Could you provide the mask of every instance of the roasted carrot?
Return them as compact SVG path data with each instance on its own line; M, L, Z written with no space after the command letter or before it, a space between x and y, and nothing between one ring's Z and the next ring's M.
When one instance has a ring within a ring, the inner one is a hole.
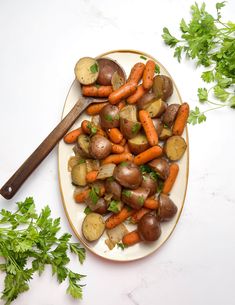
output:
M84 202L88 197L89 193L89 189L85 189L85 190L81 192L74 195L74 198L77 203L84 203Z
M130 153L130 150L128 145L127 142L124 146L124 152Z
M87 183L91 183L95 181L96 181L98 173L98 171L96 170L95 170L88 172L86 175L86 179Z
M108 86L90 85L84 85L86 86L82 86L82 92L83 96L94 97L108 97L112 92L113 91L112 86Z
M144 110L140 110L139 113L139 117L140 121L142 124L148 141L151 146L154 146L158 144L158 135L148 111Z
M122 243L126 246L131 246L135 244L140 242L142 240L137 230L130 232L124 235L122 239Z
M174 184L177 177L179 171L179 167L177 163L172 163L169 168L169 174L167 178L164 183L162 191L164 194L168 194L171 190Z
M123 136L119 129L117 128L112 128L107 131L108 136L113 143L118 144L122 141L123 137Z
M75 143L78 137L78 136L82 134L82 129L80 126L80 128L70 131L69 133L64 136L64 142L68 144L70 144Z
M150 209L143 207L141 209L136 211L131 217L130 219L133 224L138 223L139 220L146 214L151 211Z
M131 70L129 77L127 81L128 82L132 82L138 84L143 75L143 73L145 68L145 64L141 63L136 63Z
M91 105L87 107L86 112L88 115L93 116L99 114L102 108L108 104L109 103L103 102L105 103L97 103L91 104Z
M111 216L106 219L105 224L105 225L107 229L111 229L115 227L119 224L126 220L126 219L132 215L135 211L127 207L123 207L121 211L119 213L111 215Z
M120 145L116 144L113 144L112 147L112 153L116 154L120 154L124 152L124 147Z
M172 130L174 135L182 135L183 132L189 115L189 105L187 103L183 103L180 107L177 114Z
M141 165L146 163L158 157L162 154L162 148L159 146L154 146L141 153L134 157L134 163L137 165Z
M154 210L158 209L159 205L159 204L158 200L151 198L147 198L144 203L144 207L148 209Z
M155 70L156 63L152 60L148 60L146 64L146 66L143 75L143 87L147 90L151 89L153 85L153 81Z
M127 98L127 102L130 104L135 104L146 92L146 90L144 89L142 84L138 86L136 92L132 95Z
M137 85L135 83L129 82L123 85L118 89L112 92L109 96L109 102L114 105L115 104L119 103L119 102L133 94L136 90L137 89Z
M90 135L91 134L98 134L103 136L106 137L106 133L102 129L91 122L87 120L83 120L81 124L82 131L86 134Z
M118 109L120 110L125 107L126 103L125 101L120 101L117 105Z
M126 143L126 139L124 137L121 142L118 144L124 146Z
M106 164L111 163L118 164L125 161L132 161L133 159L133 157L131 153L124 153L126 152L119 154L114 154L110 155L103 160L102 163L102 164Z

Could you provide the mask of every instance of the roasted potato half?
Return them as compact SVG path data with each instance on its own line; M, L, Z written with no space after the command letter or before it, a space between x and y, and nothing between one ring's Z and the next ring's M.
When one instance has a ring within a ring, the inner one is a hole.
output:
M162 119L163 123L170 127L172 126L176 118L180 105L181 104L173 104L169 105L166 109L166 110L163 115Z
M147 111L148 111L151 118L159 117L163 114L167 107L166 103L161 99L158 99L153 101L143 108Z
M153 88L153 92L157 98L160 98L164 100L165 101L172 95L173 91L173 85L172 80L168 77L164 75L158 75L154 77Z
M166 141L164 147L164 151L169 160L174 161L180 160L184 154L187 148L187 145L183 137L179 136L170 136Z
M97 80L99 73L99 69L98 62L94 59L90 57L83 57L76 63L74 71L77 79L82 85L88 85L92 84Z
M132 189L124 189L122 192L122 201L129 206L134 209L138 210L143 206L145 201L149 195L149 189L146 189L142 187L140 187L134 190Z
M86 163L83 163L73 166L71 173L71 176L73 184L80 186L84 186L88 183L86 183L86 178L87 170Z
M90 141L89 150L90 155L95 159L96 159L100 160L105 158L110 154L112 149L112 145L110 141L106 138L100 135L94 135L91 139Z
M149 144L147 138L144 134L140 133L133 138L128 140L128 146L131 152L136 155L142 152L143 152L149 148Z
M91 242L99 239L103 233L105 229L105 223L103 218L100 214L96 213L89 213L84 219L82 225L82 232L85 239Z

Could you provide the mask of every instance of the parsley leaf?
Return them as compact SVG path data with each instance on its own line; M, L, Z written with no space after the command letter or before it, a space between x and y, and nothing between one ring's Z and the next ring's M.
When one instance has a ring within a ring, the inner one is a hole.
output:
M122 195L126 196L126 197L130 198L132 193L131 192L130 190L125 189L122 191Z
M98 202L99 198L99 189L100 188L96 187L93 186L89 192L89 196L93 204L96 204Z
M118 213L120 210L120 201L112 200L109 205L108 210L109 211L113 211L111 212Z
M203 123L201 122L206 121L206 117L204 113L201 113L198 107L195 107L195 110L191 110L190 113L188 120L188 124L189 123L193 125L197 124L198 123Z
M118 244L117 242L117 247L121 249L122 250L124 250L127 246L120 242Z
M93 74L98 72L98 66L96 62L95 64L94 64L91 66L90 67L91 74L92 72Z
M105 114L104 119L109 122L112 122L113 120L113 119L112 115L108 114Z
M154 70L156 74L160 74L160 69L159 65L156 64L155 66L155 70Z
M57 236L60 229L60 218L52 219L50 207L46 206L39 215L36 212L35 204L33 198L29 197L22 202L17 203L18 208L16 212L12 212L2 209L0 212L0 246L0 255L3 261L0 265L0 270L5 272L4 288L1 298L6 304L10 304L14 300L22 293L29 290L29 283L32 278L34 273L41 275L45 268L45 265L51 265L52 269L52 275L56 275L59 284L68 278L69 284L67 292L76 298L82 298L82 286L79 281L85 276L73 272L67 266L70 260L68 253L69 251L77 255L80 263L83 263L85 256L85 249L81 247L79 243L70 243L71 235L67 233Z
M206 101L207 101L208 97L208 93L206 88L198 88L198 95L197 93L200 102L202 103Z
M141 55L140 58L144 60L148 60L147 59L145 56Z
M132 134L136 134L140 129L141 125L140 126L139 122L135 122L137 123L134 123L131 129Z

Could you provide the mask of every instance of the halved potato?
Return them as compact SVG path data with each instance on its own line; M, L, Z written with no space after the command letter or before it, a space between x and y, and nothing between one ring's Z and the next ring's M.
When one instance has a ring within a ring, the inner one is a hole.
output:
M159 139L163 141L164 141L170 137L172 136L172 130L169 128L164 127L161 132L159 136Z
M78 147L80 148L82 152L85 157L89 157L90 155L89 153L90 139L87 135L82 134L80 135L79 136L77 140Z
M149 148L149 144L147 139L145 135L140 133L138 135L133 138L128 140L128 146L131 152L136 155L144 151Z
M72 182L76 185L81 186L85 186L87 184L86 180L86 176L87 172L86 163L80 163L82 164L78 164L73 167L71 173Z
M76 63L74 71L77 79L80 83L84 85L88 85L92 84L97 80L99 73L99 69L98 62L94 59L90 57L83 57Z
M71 156L68 161L68 171L71 172L73 167L78 164L81 159L82 159L81 156L74 155L76 156Z
M166 140L164 147L164 151L167 157L172 161L176 161L182 158L183 155L187 147L187 145L183 137L179 136L172 136Z
M82 225L82 232L86 240L91 241L95 241L99 239L102 235L105 229L105 223L103 218L100 214L96 213L89 213L84 219Z
M99 170L100 166L100 161L98 160L91 159L87 159L85 160L87 169L87 173L95 170Z
M166 103L163 100L159 99L153 101L146 106L145 105L144 109L149 112L151 118L158 117L159 117L163 114L167 107Z
M135 105L128 105L124 107L123 107L120 112L120 114L119 112L120 118L124 118L134 122L137 121L137 109Z
M132 105L126 105L120 112L120 129L123 135L126 139L130 139L136 136L138 133L141 127L141 123L137 121L137 110L136 106Z
M123 84L124 86L125 80L116 70L112 76L111 81L111 85L112 83L113 90L116 90L119 89Z

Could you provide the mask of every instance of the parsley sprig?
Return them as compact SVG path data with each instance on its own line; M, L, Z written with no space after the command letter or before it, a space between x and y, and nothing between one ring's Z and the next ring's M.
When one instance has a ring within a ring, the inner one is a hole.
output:
M235 108L235 96L234 92L235 86L235 24L231 22L223 22L221 19L221 8L225 6L225 2L216 3L216 18L207 12L205 2L200 6L196 3L191 6L192 17L188 24L183 18L180 23L180 29L182 33L181 39L172 36L169 30L165 27L162 36L166 44L175 49L174 55L180 63L183 52L187 59L192 59L196 61L196 66L203 65L206 69L201 75L202 80L206 83L212 83L211 88L198 88L198 97L201 104L209 104L217 106L203 112L197 107L191 111L189 118L189 123L196 124L206 121L206 117L205 113L209 111L225 107ZM216 102L212 99L215 98Z
M67 233L60 236L56 236L60 230L60 218L54 219L50 218L51 210L47 205L38 216L36 212L35 206L33 198L29 197L23 202L17 202L18 208L16 212L11 212L4 209L0 210L0 257L4 260L0 265L0 270L5 272L4 288L1 298L6 304L10 304L13 300L17 298L19 294L29 290L29 283L32 278L34 273L42 274L46 265L51 265L53 275L56 275L58 282L61 283L68 278L68 284L67 293L77 299L82 299L82 286L79 281L85 276L71 271L67 266L70 260L68 253L69 251L77 256L81 265L85 259L85 249L81 247L79 243L70 243L71 235Z

